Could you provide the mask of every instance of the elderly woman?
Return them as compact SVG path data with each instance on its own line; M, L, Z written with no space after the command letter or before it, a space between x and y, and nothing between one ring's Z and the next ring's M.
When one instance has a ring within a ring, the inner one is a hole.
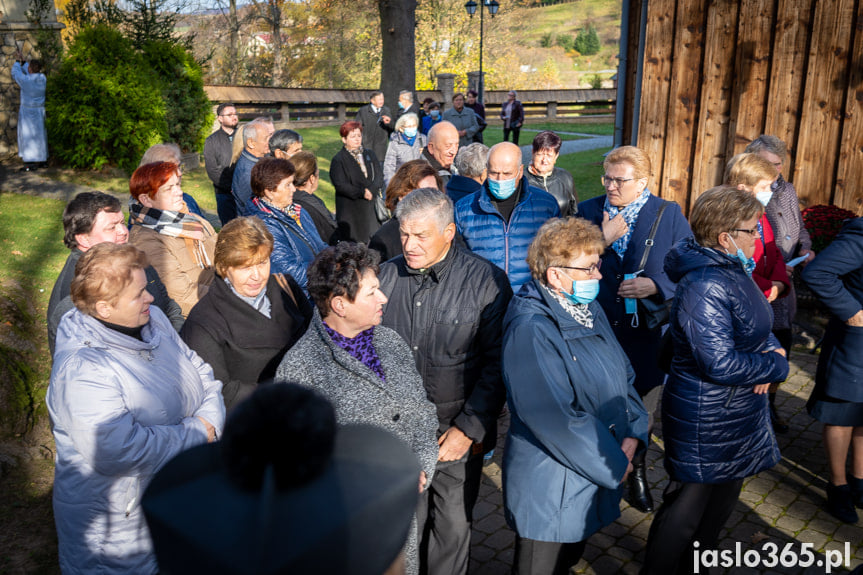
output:
M337 228L337 223L335 218L321 198L315 194L319 186L320 176L316 157L311 152L301 151L291 157L291 162L295 167L294 182L295 189L294 196L294 202L307 212L311 217L319 236L324 243L334 245L338 240L336 232Z
M524 172L529 184L550 193L558 202L562 217L574 215L578 212L578 202L572 176L566 169L555 167L562 145L562 139L552 131L542 131L533 140L531 162Z
M754 257L756 263L752 277L771 304L787 299L792 285L785 266L782 252L778 248L776 235L765 211L758 223L758 235ZM777 168L768 159L752 153L743 153L733 157L726 166L725 183L752 194L766 208L772 198L772 185L779 175ZM777 433L786 433L789 429L788 424L780 417L775 406L775 400L779 382L774 382L769 393L772 425ZM785 338L790 348L790 332ZM799 212L799 208L793 208Z
M129 242L144 252L164 283L169 296L179 304L184 317L205 293L213 278L212 261L217 234L207 220L189 212L183 200L178 166L169 162L158 162L140 166L132 175L129 186L132 198L129 205L131 224Z
M54 514L58 534L60 567L63 573L156 573L158 569L139 501L151 477L171 458L192 446L214 440L221 433L225 414L219 384L210 367L181 341L162 311L150 305L154 298L146 291L146 255L132 246L103 243L90 248L79 260L71 289L75 309L63 318L59 328L47 401L56 447L54 493Z
M635 376L625 353L617 342L601 306L595 300L599 287L601 259L605 246L600 229L583 220L574 218L556 219L544 223L530 246L527 258L533 278L513 297L504 320L503 373L512 417L502 463L506 521L517 532L513 574L566 574L580 559L588 536L619 517L620 485L631 469L631 460L639 443L647 441L647 414L632 384Z
M336 203L336 218L338 222L340 239L366 243L380 227L382 222L376 214L374 203L376 194L382 198L383 175L379 167L378 159L373 151L362 147L362 125L355 121L347 121L340 128L340 133L344 146L332 159L330 169L330 178L335 189Z
M396 121L394 133L390 137L390 143L386 153L383 169L384 185L387 186L400 166L409 161L419 159L427 143L427 135L418 133L419 120L416 114L408 113L403 115Z
M772 333L772 309L750 276L762 206L751 194L724 185L705 192L695 201L690 218L694 236L676 245L667 256L665 266L671 280L678 282L669 325L674 346L670 374L662 400L663 436L665 443L665 464L670 480L650 530L642 575L675 573L692 565L693 543L697 541L702 549L716 549L719 534L733 510L745 478L777 464L780 453L770 424L767 391L770 383L784 378L789 370L784 351Z
M290 275L305 291L307 282L306 269L317 253L326 246L319 236L310 215L293 201L294 191L294 165L288 160L272 158L263 158L256 163L251 172L252 197L247 204L246 211L249 215L261 219L274 237L274 245L270 258L272 274L281 273Z
M823 423L823 440L829 465L830 481L827 487L827 510L842 521L854 524L859 520L854 506L863 507L863 402L860 383L863 372L863 217L847 221L833 242L810 263L803 272L804 280L831 312L816 373L816 383L807 405L810 415ZM853 461L851 477L846 475L846 461L851 448Z
M242 217L231 221L220 231L215 250L215 266L217 277L209 291L191 311L180 334L185 343L212 366L216 378L223 382L222 392L226 406L229 410L253 392L258 383L271 380L284 354L305 332L312 315L312 308L299 285L288 275L270 275L271 259L274 243L273 236L261 220L254 217Z
M437 174L434 168L424 160L411 160L401 166L395 174L386 191L386 204L388 209L394 213L397 204L403 197L415 189L424 188L433 188L441 191L443 186L441 179ZM374 234L369 243L369 247L377 251L380 255L382 262L402 254L402 247L398 219L394 217L389 220Z
M602 256L603 271L598 299L610 322L615 335L632 364L636 374L635 387L641 396L651 417L656 409L665 374L659 369L656 361L661 345L661 333L655 324L650 326L649 314L655 316L669 305L676 286L668 277L663 267L664 258L674 244L691 235L689 226L678 205L653 196L647 188L652 167L649 156L641 149L631 146L624 146L611 151L604 160L605 175L601 178L607 194L583 202L577 207L578 215L602 228L605 246ZM646 450L639 450L633 462L635 472L629 476L629 503L642 512L653 511L654 504L647 480ZM648 247L650 235L653 235L652 246Z
M421 377L417 372L410 348L396 332L380 325L386 297L379 289L377 253L359 244L344 242L321 252L309 269L309 290L317 308L308 331L285 356L277 371L276 380L300 383L321 391L334 405L339 424L367 423L386 429L407 442L419 459L423 470L420 479L421 490L432 477L438 455L437 434L438 423L435 406L428 401ZM408 573L418 573L417 532L412 528L406 550Z
M452 175L446 185L446 194L455 202L466 196L475 193L480 190L487 176L487 167L489 148L481 143L474 143L459 149L453 163L458 173Z

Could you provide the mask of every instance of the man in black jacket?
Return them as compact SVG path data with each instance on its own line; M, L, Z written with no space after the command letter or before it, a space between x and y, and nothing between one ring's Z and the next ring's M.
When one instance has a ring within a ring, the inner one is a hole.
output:
M370 98L370 103L361 107L356 116L355 120L361 123L363 127L362 134L362 144L364 148L371 149L375 154L382 169L389 142L390 134L394 131L395 121L390 110L384 103L384 96L382 92L374 91Z
M222 225L236 217L236 208L231 192L231 184L233 172L231 165L233 138L238 122L238 118L235 106L229 103L222 103L217 108L217 119L221 127L206 138L204 149L204 157L207 174L213 183L217 202L217 211Z
M397 331L410 345L429 398L436 405L439 422L439 460L431 486L424 493L417 514L420 543L421 572L431 575L465 575L468 569L472 510L478 496L484 452L495 448L496 422L505 400L500 364L503 317L512 294L505 272L486 260L453 246L455 231L452 201L436 189L422 188L410 193L400 201L396 209L404 254L382 265L379 278L381 289L389 299L384 311L383 324Z

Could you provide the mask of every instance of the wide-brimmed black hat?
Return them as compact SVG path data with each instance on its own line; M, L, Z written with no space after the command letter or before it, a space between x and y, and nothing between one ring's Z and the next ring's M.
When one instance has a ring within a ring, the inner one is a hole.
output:
M269 574L273 573L381 575L395 560L405 543L418 499L419 461L405 443L383 429L364 425L347 425L336 429L331 454L324 453L317 464L298 454L310 445L296 445L303 437L266 436L272 423L254 423L239 432L245 436L238 443L232 435L234 415L253 419L279 399L281 391L258 394L266 388L282 388L285 384L273 384L259 390L250 398L258 407L244 410L241 404L228 420L223 442L234 447L227 449L219 443L198 446L177 456L156 475L143 496L142 505L150 529L161 573ZM262 434L251 455L239 463L248 480L249 469L264 470L255 481L238 480L236 453L256 435ZM293 460L300 472L299 477L284 478L285 469ZM327 452L327 447L320 448L320 437L308 438L313 450ZM248 460L269 452L273 462Z

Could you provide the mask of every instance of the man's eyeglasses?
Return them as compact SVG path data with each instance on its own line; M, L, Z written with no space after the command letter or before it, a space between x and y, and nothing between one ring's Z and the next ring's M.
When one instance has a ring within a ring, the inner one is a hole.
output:
M758 237L759 235L759 231L757 227L756 228L750 229L735 228L730 231L739 232L743 232L748 234L752 237Z
M634 180L634 178L614 178L607 175L601 176L602 183L604 186L608 186L612 184L612 183L618 188L622 187L623 184Z
M557 268L576 270L584 272L591 275L600 270L602 262L602 260L598 260L596 263L586 268L582 267L566 266L552 266Z

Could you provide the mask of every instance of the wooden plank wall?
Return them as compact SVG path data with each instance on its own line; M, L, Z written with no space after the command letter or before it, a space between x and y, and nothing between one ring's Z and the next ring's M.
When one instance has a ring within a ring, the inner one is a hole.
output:
M633 43L644 42L644 58L639 64L642 77L638 127L623 126L624 136L637 130L637 144L648 152L653 162L652 192L681 204L687 210L701 192L720 183L726 162L763 132L781 137L788 145L790 155L782 171L797 188L803 206L829 202L855 211L863 205L863 0L643 0L648 2L645 39L638 38L638 28L631 25L629 54Z

